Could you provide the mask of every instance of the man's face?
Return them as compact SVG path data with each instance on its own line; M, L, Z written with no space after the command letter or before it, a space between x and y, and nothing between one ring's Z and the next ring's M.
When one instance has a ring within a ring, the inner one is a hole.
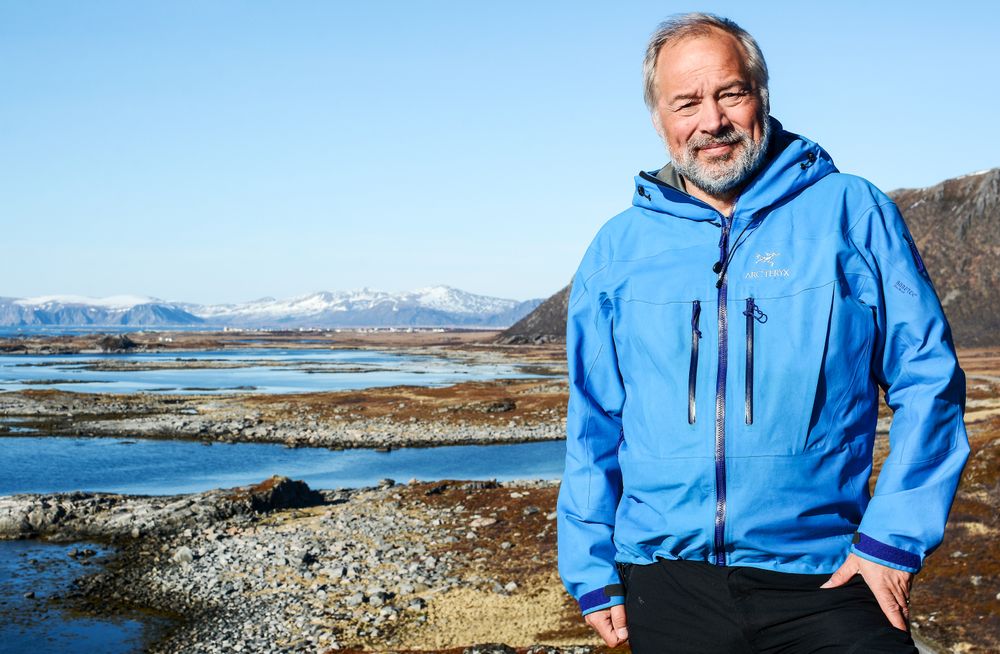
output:
M658 103L653 116L655 126L666 144L674 167L691 183L712 197L726 197L736 190L756 172L764 158L769 134L768 123L757 92L746 70L742 49L734 37L721 31L708 36L690 37L663 47L658 55L655 80L658 96Z

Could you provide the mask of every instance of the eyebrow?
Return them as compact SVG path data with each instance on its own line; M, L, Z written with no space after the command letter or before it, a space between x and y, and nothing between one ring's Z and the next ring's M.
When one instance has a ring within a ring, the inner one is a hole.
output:
M752 84L744 80L738 79L725 84L717 89L716 93L738 88L748 91L752 90ZM702 98L701 94L693 93L681 93L671 97L668 103L672 105L679 101L697 99Z

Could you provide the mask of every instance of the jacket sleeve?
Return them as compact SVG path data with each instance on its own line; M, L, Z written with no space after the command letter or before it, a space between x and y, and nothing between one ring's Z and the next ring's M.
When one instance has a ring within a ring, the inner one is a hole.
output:
M590 251L572 283L567 320L567 352L569 379L569 401L567 415L566 462L557 504L559 572L565 587L578 600L583 615L624 602L623 591L614 559L615 549L613 538L615 515L622 491L620 470L617 453L622 433L621 411L625 396L612 334L611 304L609 299L587 286L601 270L600 260Z
M970 449L964 423L965 377L958 364L950 329L935 291L912 238L895 204L882 195L880 204L851 226L850 234L855 246L865 259L874 281L861 298L875 309L876 334L871 370L894 414L889 433L890 451L879 474L873 496L864 514L852 551L862 557L893 568L917 573L927 555L941 543L949 510Z

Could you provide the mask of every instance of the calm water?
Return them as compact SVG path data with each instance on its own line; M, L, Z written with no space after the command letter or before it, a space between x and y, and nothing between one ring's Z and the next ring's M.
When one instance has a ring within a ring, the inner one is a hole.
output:
M258 349L242 349L176 353L41 355L0 355L0 391L48 388L70 391L100 393L208 393L238 390L268 393L290 393L344 390L402 385L442 386L465 381L533 376L523 373L517 365L501 364L475 365L447 358L363 350ZM176 369L102 370L93 368L109 362L127 362L131 365L171 364L182 359L186 367ZM213 362L235 367L212 368Z
M400 449L385 453L362 449L336 451L308 448L292 449L276 444L223 443L207 445L192 441L150 440L131 441L103 438L20 437L0 439L0 494L64 492L78 490L141 494L177 494L256 483L276 474L306 481L312 488L337 488L370 486L387 477L404 482L412 478L421 480L456 479L553 479L561 476L566 447L563 440L509 445L471 445Z
M101 619L67 614L59 607L58 596L69 588L72 579L95 570L108 552L99 545L84 543L61 545L27 541L0 541L0 652L7 654L115 654L140 651L144 640L166 622L145 616L123 616L113 619ZM67 554L72 549L86 547L99 552L88 567ZM28 592L34 592L35 598L23 597Z

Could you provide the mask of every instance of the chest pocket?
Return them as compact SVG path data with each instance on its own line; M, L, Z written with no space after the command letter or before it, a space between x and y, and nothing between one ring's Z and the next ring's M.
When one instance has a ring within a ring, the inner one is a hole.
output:
M718 342L715 327L718 303L714 276L707 263L701 275L693 274L691 260L711 262L717 257L717 250L709 244L659 254L632 262L616 262L614 278L620 281L612 294L615 345L626 393L622 416L625 441L632 452L655 458L713 457L714 383Z
M622 420L625 436L631 450L658 457L699 457L712 455L711 440L707 437L713 418L707 384L712 368L714 341L705 321L713 319L717 303L695 299L658 304L639 301L621 302L619 309L623 328L616 331L615 338L626 394Z
M733 456L791 455L839 446L846 439L838 437L836 426L820 419L825 412L834 419L851 395L865 390L873 327L870 314L853 299L840 296L838 283L832 282L785 296L746 298L740 301L739 323L741 331L743 384L738 385L742 411L733 411L730 423L741 436L730 440Z

